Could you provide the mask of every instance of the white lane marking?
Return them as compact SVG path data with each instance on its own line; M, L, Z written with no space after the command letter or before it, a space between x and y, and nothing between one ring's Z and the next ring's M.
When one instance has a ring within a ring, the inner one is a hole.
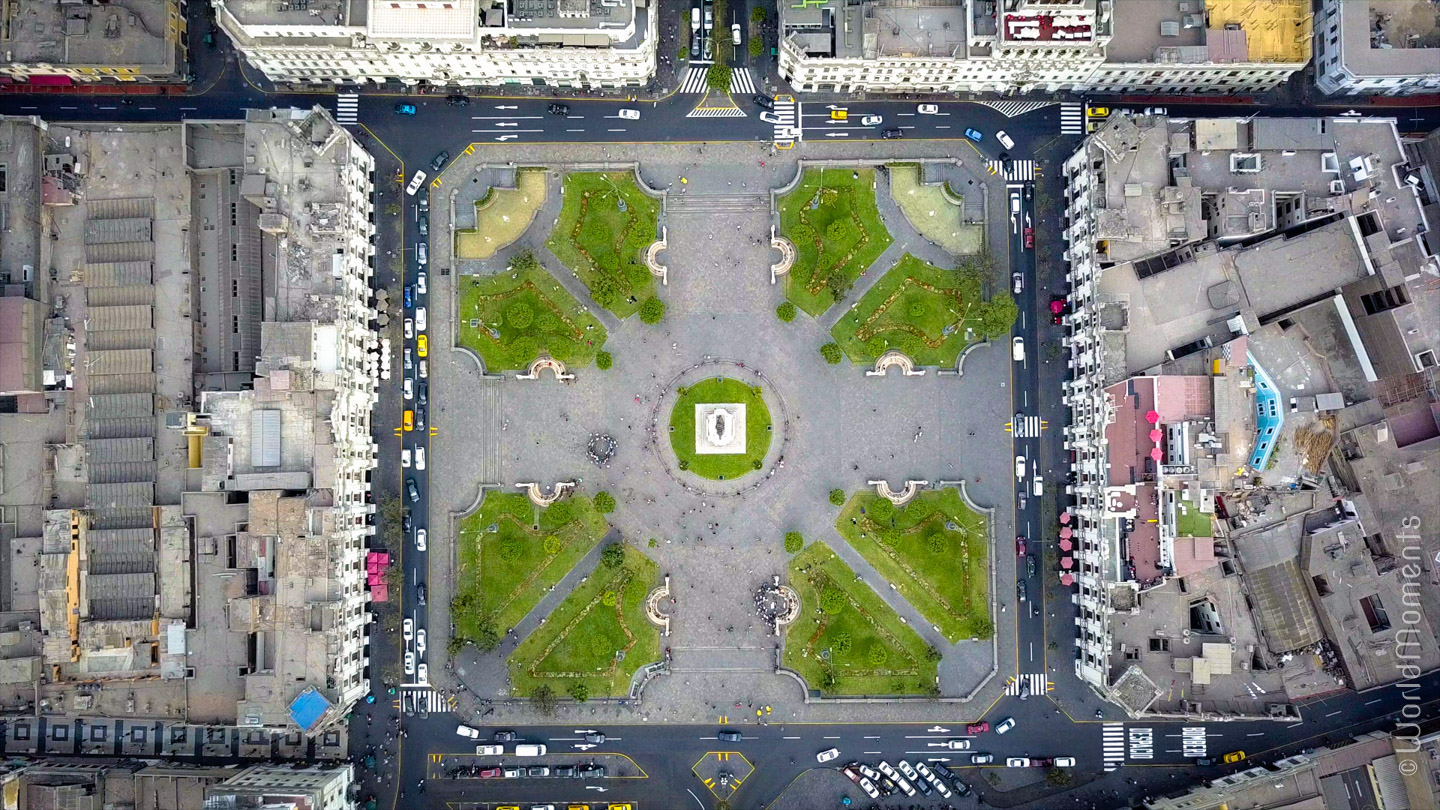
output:
M540 129L525 129L503 130L499 129L485 130L478 130L472 130L473 133L490 134L523 133L533 133L544 132Z
M880 739L880 735L876 735L874 736L865 736L864 739Z
M823 739L841 739L841 737L837 736L824 736Z
M801 738L798 736L785 736L781 738L787 740L797 740Z
M497 120L501 121L522 120L537 120L543 118L540 116L472 116L472 120Z
M623 132L627 131L623 128L619 128L617 129L609 129L606 131L611 132Z
M938 125L934 128L939 129L949 129L952 128L948 125Z
M1382 699L1377 699L1366 702L1364 705L1366 705L1366 706L1381 702Z
M1337 715L1341 713L1341 710L1336 710L1336 711L1326 714L1325 717L1331 717Z
M586 130L582 129L567 129L566 132L573 132L571 133L579 132L583 132Z

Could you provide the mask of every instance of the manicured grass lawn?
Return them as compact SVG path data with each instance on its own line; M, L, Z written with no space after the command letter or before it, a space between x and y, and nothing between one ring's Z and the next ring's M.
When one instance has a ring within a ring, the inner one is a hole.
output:
M643 251L658 238L658 221L660 202L639 190L629 172L597 173L567 173L564 182L564 202L560 216L547 245L587 286L595 302L621 318L629 317L654 290L654 280L644 262ZM623 199L626 211L619 210Z
M973 638L989 638L994 629L989 604L989 567L986 519L966 506L955 488L922 492L902 508L895 508L873 492L862 492L852 496L836 521L837 531L927 619L940 628L943 635L952 642Z
M546 199L546 170L542 168L523 168L516 171L516 189L494 189L483 199L475 203L475 228L471 230L458 230L455 235L455 255L461 260L482 260L490 258L500 249L512 243L523 234Z
M589 366L607 338L606 330L594 316L582 310L579 304L546 270L531 259L528 263L518 259L509 272L491 276L459 276L460 313L458 343L479 353L489 372L526 368L543 350L573 369Z
M893 240L884 226L875 204L874 191L874 171L870 169L808 169L797 187L779 201L782 234L795 244L797 255L795 265L786 277L788 299L813 316L819 316L844 296L856 280L885 250ZM819 204L811 208L818 196Z
M983 225L964 223L963 205L952 202L939 185L926 185L921 182L921 168L919 164L907 163L889 165L891 196L911 224L919 234L954 255L978 254L983 248L984 240Z
M760 393L747 384L734 378L709 378L689 387L679 396L670 416L670 439L672 448L683 468L694 474L713 480L734 480L756 470L755 461L763 462L772 438L770 413ZM736 403L746 405L746 453L725 455L703 455L695 453L695 405L704 403Z
M823 542L814 542L790 561L789 582L802 600L802 616L787 629L782 664L804 677L809 687L831 695L934 694L937 663L927 655L929 647L917 633L899 620L899 616L866 584L856 581L856 574ZM821 609L822 592L831 588L840 590L844 600L838 612L828 613ZM828 662L821 656L828 651Z
M451 608L458 639L478 641L487 622L500 635L520 621L540 600L548 589L563 577L608 532L608 525L587 496L568 497L548 509L538 509L522 494L488 492L479 511L460 521L459 571L455 581L456 595ZM553 536L561 543L558 553L546 553L546 539Z
M1181 500L1178 504L1177 517L1177 532L1178 536L1199 537L1210 537L1214 536L1212 520L1213 515L1200 512L1197 506L1189 505Z
M981 300L981 281L978 272L958 270L943 270L907 254L865 293L856 308L846 313L832 328L832 336L854 363L869 363L891 348L903 351L919 365L953 366L964 347L983 336L984 322L982 316L990 305Z
M612 569L602 565L557 606L540 627L523 640L508 660L514 695L524 696L541 683L549 683L562 698L574 683L581 682L588 686L590 698L626 696L634 671L660 659L659 630L644 617L644 597L658 583L659 567L639 550L626 545L624 566ZM614 606L604 605L603 597L608 590L616 595ZM617 660L616 651L624 651L624 661Z

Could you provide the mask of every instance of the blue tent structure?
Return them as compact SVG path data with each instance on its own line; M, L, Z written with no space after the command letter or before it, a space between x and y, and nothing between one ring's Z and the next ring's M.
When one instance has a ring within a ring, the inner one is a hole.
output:
M332 707L332 703L313 687L307 687L290 703L290 712L291 720L304 731L308 732L312 730Z

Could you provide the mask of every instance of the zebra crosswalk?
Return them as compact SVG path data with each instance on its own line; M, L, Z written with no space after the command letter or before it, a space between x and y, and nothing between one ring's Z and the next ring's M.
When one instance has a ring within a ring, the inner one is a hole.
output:
M1038 438L1041 434L1045 425L1039 416L1033 415L1026 416L1022 415L1012 421L1011 429L1013 437L1017 439L1026 438Z
M1105 772L1114 771L1123 764L1126 756L1126 736L1124 722L1108 722L1103 724L1102 731L1102 759Z
M737 94L753 95L756 91L754 82L748 68L735 68L732 73L732 79L730 88L730 92Z
M732 118L747 117L743 111L733 106L726 107L700 107L693 110L685 116L688 118Z
M1044 695L1052 686L1048 681L1047 675L1042 674L1021 674L1007 684L1005 694L1012 696L1020 695L1022 684L1029 684L1029 695L1034 696Z
M1083 103L1066 102L1061 104L1060 117L1060 131L1062 135L1082 135L1084 131L1085 112Z
M1032 182L1036 176L1035 161L1026 159L1005 161L993 160L988 162L992 174L1002 173L1007 183L1019 183Z
M708 88L708 67L701 67L691 66L681 86L677 92L681 94L703 94ZM756 86L753 78L748 68L735 68L732 72L731 82L729 92L736 94L743 94L750 95L756 93Z
M353 125L358 123L358 114L359 94L338 94L336 102L336 121L342 125Z
M707 76L708 68L691 66L680 88L677 92L681 94L701 94L707 89Z
M780 142L801 140L801 129L799 122L797 103L789 96L781 96L776 98L773 112L777 120L774 124L774 140Z
M1055 102L1035 101L1023 101L1006 100L1002 101L983 101L977 102L996 110L1007 117L1016 117L1050 105Z
M407 689L401 694L408 710L423 711L429 713L441 713L450 712L455 706L457 702L455 698L445 696L440 692L434 689L424 687Z

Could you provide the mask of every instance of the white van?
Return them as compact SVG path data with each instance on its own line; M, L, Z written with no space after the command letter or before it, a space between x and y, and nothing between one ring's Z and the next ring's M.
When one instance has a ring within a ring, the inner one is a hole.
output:
M520 744L516 746L515 755L519 757L532 757L545 755L547 751L546 746L542 744Z
M1025 347L1023 337L1017 336L1012 339L1012 359L1016 362L1023 362L1025 359Z
M1043 480L1039 474L1036 474L1033 478L1033 482L1032 493L1035 497L1039 497L1043 495Z
M503 746L496 744L487 744L483 745L477 745L475 751L475 756L501 756L504 752Z

